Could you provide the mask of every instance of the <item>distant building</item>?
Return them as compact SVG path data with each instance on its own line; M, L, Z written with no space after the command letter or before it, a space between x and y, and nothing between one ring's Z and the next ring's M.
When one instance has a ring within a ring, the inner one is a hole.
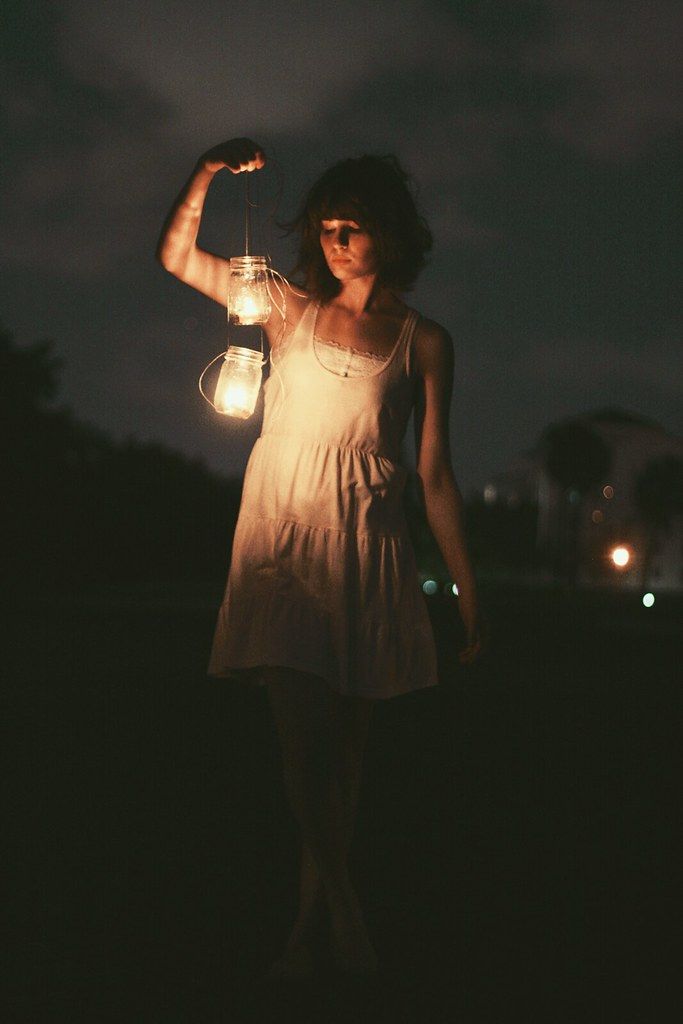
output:
M533 450L519 455L506 470L491 478L482 491L486 505L500 504L511 509L530 503L537 507L537 548L547 566L557 568L556 552L570 542L575 546L575 579L582 583L610 583L663 590L683 590L683 442L656 423L625 411L608 409L566 420L555 427L586 427L603 442L608 451L609 468L595 483L582 490L562 485L549 473L547 440L545 433Z

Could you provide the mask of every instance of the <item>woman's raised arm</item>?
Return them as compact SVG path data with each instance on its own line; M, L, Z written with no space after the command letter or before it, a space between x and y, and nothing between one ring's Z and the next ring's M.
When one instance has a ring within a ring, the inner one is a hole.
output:
M214 175L224 167L235 174L254 171L265 165L265 155L260 147L251 140L243 138L226 141L212 148L200 157L190 178L176 199L164 223L155 255L162 266L180 280L220 303L226 304L229 264L227 260L203 250L196 245L202 213L207 192Z

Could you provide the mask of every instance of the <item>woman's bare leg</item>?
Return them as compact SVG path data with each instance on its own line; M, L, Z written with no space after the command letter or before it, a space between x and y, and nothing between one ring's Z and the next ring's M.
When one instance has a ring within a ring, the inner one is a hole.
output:
M341 799L340 810L344 813L339 828L343 841L343 855L347 863L352 842L361 784L364 749L366 745L374 701L370 699L357 697L344 697L333 691L331 695L332 769L337 779ZM325 910L325 898L321 878L314 858L306 842L302 839L301 848L299 891L299 913L289 940L294 943L315 941Z
M366 698L344 697L335 694L335 725L334 768L339 784L341 796L341 810L343 815L342 832L344 839L344 855L347 862L352 842L362 778L363 759L374 701ZM377 967L377 957L367 934L362 916L358 919L354 915L336 914L331 911L331 945L335 964L340 970L373 973Z
M359 793L363 751L369 725L372 701L339 697L320 678L286 669L271 669L265 673L271 705L282 748L284 781L291 807L300 829L302 842L299 915L287 945L285 973L307 973L302 948L311 942L325 904L330 913L335 958L343 969L371 970L377 961L362 920L360 905L349 876L347 863Z

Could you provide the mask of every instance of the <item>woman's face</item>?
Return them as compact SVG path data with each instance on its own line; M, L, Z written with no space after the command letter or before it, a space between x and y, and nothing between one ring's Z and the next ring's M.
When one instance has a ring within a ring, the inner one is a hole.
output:
M326 261L331 273L341 282L376 274L377 270L377 259L374 242L370 234L355 220L331 218L321 220L320 241Z

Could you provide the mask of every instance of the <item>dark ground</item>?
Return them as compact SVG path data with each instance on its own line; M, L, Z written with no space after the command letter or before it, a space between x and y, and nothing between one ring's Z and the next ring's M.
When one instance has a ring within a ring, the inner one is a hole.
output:
M245 1020L529 1022L657 1021L671 1018L655 1008L674 983L667 971L669 886L674 878L667 855L679 801L673 783L680 713L679 600L663 598L649 611L633 596L488 588L493 649L480 665L466 672L454 667L453 605L434 599L432 607L444 669L441 687L376 705L353 855L353 871L383 968L377 982L353 987L329 977L312 987L267 987L259 977L279 950L295 911L297 835L283 797L277 741L263 691L205 678L204 671L221 584L216 587L139 589L47 597L38 605L20 597L5 611L10 669L4 677L11 880L4 905L13 936L4 961L11 967L7 1020L214 1024Z

